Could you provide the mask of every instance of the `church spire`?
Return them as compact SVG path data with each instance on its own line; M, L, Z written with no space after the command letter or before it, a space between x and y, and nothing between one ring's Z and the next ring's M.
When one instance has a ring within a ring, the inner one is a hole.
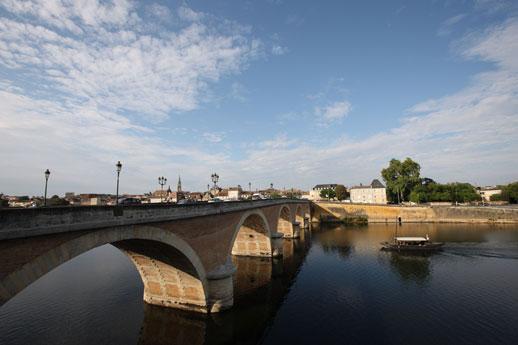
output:
M181 192L182 190L181 183L181 179L179 175L177 187L177 192Z

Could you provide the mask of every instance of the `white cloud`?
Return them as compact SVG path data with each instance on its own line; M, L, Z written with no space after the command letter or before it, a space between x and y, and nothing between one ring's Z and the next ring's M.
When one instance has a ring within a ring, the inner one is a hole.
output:
M240 30L225 33L212 29L202 22L202 16L196 16L187 7L182 7L182 15L198 21L189 24L178 32L173 32L163 29L159 36L145 32L145 28L139 25L140 18L127 1L115 1L111 4L102 5L94 1L87 1L84 5L79 1L66 6L58 2L27 2L30 6L18 6L16 1L2 4L5 8L20 15L23 19L16 21L4 17L0 18L0 63L9 68L42 71L40 76L49 87L74 98L91 99L113 110L129 110L156 119L164 118L171 111L185 111L197 108L204 100L202 96L210 83L218 81L222 76L238 72L257 54L257 42L244 36ZM70 30L71 34L65 34L55 28Z
M133 2L115 0L111 1L2 1L4 15L0 14L0 70L7 71L1 77L16 76L11 79L0 79L0 133L3 143L0 153L4 173L0 177L3 192L33 194L40 193L40 170L50 168L53 172L49 193L72 191L111 191L114 163L119 159L124 163L121 189L130 192L141 192L154 188L155 177L180 170L197 183L209 175L210 168L229 159L225 154L205 152L195 147L186 148L156 134L163 129L150 120L164 119L172 112L192 110L204 102L204 93L222 77L241 72L258 53L259 42L251 37L248 30L226 20L220 24L213 16L206 22L204 16L195 17L184 7L183 14L197 20L173 31L161 26L159 31L151 31L136 12ZM222 141L223 134L205 135L206 140Z
M438 36L445 36L450 34L453 30L454 26L463 20L467 15L463 13L456 15L449 18L442 22L437 32Z
M286 47L285 47L278 45L274 45L272 48L272 54L277 56L286 54L290 50Z
M218 143L222 142L224 138L224 134L222 133L206 132L202 135L205 140L211 143Z
M315 114L326 122L329 122L342 119L348 115L352 108L352 106L350 102L346 100L338 101L324 107L315 107Z

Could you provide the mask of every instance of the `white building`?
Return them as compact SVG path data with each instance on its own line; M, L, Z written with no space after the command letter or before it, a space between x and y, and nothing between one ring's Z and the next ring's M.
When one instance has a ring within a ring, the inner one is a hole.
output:
M495 187L486 186L479 189L478 192L482 198L484 202L490 202L491 200L491 196L499 194L501 194L502 190Z
M387 204L386 188L378 179L374 179L370 185L364 186L363 185L352 187L350 189L350 198L351 202L356 203L381 204Z

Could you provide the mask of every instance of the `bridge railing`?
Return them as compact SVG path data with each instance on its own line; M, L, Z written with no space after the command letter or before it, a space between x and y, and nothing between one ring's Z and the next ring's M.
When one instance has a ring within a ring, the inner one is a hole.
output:
M307 204L308 200L294 199L269 199L265 200L221 202L213 203L198 203L181 205L173 204L148 204L125 206L75 206L16 209L0 209L0 240L33 236L48 234L101 228L106 227L140 224L184 219L228 213L289 203L300 203Z

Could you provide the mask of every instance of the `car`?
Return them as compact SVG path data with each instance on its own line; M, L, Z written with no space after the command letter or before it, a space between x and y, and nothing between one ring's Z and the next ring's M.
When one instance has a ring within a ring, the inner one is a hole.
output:
M120 200L119 198L118 204L124 206L135 205L139 205L141 204L141 200L140 199L132 198L121 198Z
M224 201L218 198L214 198L212 199L211 199L207 202L212 203L222 202Z
M194 200L186 199L180 199L182 200L178 200L177 203L179 205L183 205L196 203L195 202Z

